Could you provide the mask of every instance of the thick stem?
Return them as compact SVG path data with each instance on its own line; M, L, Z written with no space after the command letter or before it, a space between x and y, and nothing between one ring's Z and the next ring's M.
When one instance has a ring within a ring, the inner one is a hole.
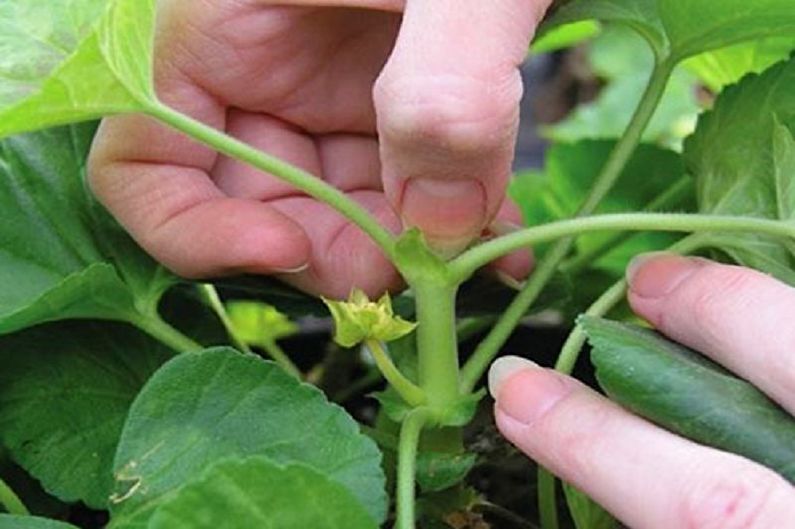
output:
M158 314L153 314L149 316L141 316L130 322L162 343L179 353L184 353L197 352L203 350L203 346L191 338L185 335L164 320Z
M380 341L371 339L364 343L372 355L378 368L383 376L388 382L398 393L403 399L407 403L413 407L418 407L424 404L427 399L424 391L401 373L394 364L382 345Z
M24 504L12 489L0 478L0 505L2 505L9 514L19 516L28 516L31 514Z
M428 406L438 410L444 410L459 399L459 370L455 313L455 299L457 287L444 283L432 281L420 281L411 285L415 295L418 327L417 334L419 382L426 395Z
M599 231L657 231L680 232L748 232L780 238L795 238L795 223L751 217L692 214L652 213L623 213L576 218L524 229L488 242L470 250L450 263L451 270L455 278L465 277L482 266L502 256L517 250L541 243L559 239L570 241L572 236ZM551 260L550 255L558 256L553 247L544 260Z
M279 159L250 146L226 134L159 103L149 105L147 109L148 114L223 154L244 162L264 172L269 173L322 202L329 205L359 227L375 241L391 261L395 261L395 245L393 236L365 209L339 190L313 175Z
M415 529L415 497L416 461L419 442L422 430L429 418L429 412L423 408L418 408L410 413L404 421L401 428L398 451L398 462L396 492L396 520L395 529Z

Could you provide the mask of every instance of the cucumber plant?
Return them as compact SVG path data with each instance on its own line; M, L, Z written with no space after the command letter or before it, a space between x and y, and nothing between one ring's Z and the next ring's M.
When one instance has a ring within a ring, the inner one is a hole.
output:
M562 350L556 368L570 374L589 333L594 343L593 359L605 390L623 404L685 435L747 455L793 478L790 459L782 456L795 440L791 421L746 384L737 398L738 415L726 414L702 429L686 419L701 389L695 386L692 398L639 402L642 388L661 370L660 394L680 383L688 370L710 370L655 335L600 319L619 304L626 288L620 273L631 253L667 247L681 253L707 251L795 282L795 59L786 57L795 46L795 13L790 0L574 0L559 5L544 24L535 49L552 49L603 30L631 32L637 39L644 89L618 137L552 146L546 174L518 177L512 192L524 208L530 227L478 243L450 259L436 254L416 229L394 236L345 194L310 174L181 113L158 100L152 77L156 0L4 0L0 10L0 160L0 359L0 446L8 458L40 483L47 496L109 512L111 528L300 527L368 529L392 523L399 529L412 529L421 513L428 527L439 526L443 517L429 515L434 498L462 508L477 500L462 483L475 458L465 450L461 429L472 420L482 396L481 377L520 321L544 296L561 297L557 281L601 286ZM390 388L381 394L380 425L399 425L396 434L380 426L363 428L313 386L299 381L303 374L275 342L295 329L278 313L253 303L224 307L213 284L188 286L144 254L89 195L83 181L87 152L99 117L129 113L145 114L226 155L271 174L338 211L370 237L396 267L410 289L413 309L396 315L388 296L374 302L355 290L348 301L325 300L336 322L336 341L347 347L363 344ZM501 314L474 322L493 326L465 362L460 359L458 338L463 326L455 301L460 288L488 263L509 253L532 246L540 257L535 270ZM671 91L692 71L718 96L682 146L657 112L682 95ZM0 529L69 528L66 523L31 515L22 495L0 479ZM610 527L613 519L569 486L565 495L578 528ZM538 491L542 526L558 527L553 477L540 470ZM705 391L716 406L737 386L731 377L705 376ZM716 433L737 427L737 416L750 432L735 443ZM570 140L577 132L576 122L549 134ZM597 113L611 110L607 94L590 109ZM582 303L558 303L564 315L578 311ZM269 363L250 352L255 345L277 360ZM417 511L417 482L426 500ZM774 433L756 438L753 427ZM386 489L395 490L392 510Z

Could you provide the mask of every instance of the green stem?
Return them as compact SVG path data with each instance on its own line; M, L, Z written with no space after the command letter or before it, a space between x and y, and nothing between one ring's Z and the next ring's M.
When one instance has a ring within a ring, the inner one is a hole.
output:
M148 316L139 316L131 320L131 323L162 343L179 353L184 353L197 352L204 349L204 346L182 333L155 313Z
M632 232L625 232L616 234L608 238L601 244L587 251L579 253L574 257L561 265L561 270L568 273L577 271L588 266L617 247L624 243L636 234ZM693 185L691 176L683 176L672 185L642 209L646 212L659 212L681 203L690 193Z
M430 414L425 408L418 408L410 413L404 421L401 427L398 450L398 460L396 494L396 520L395 529L415 529L415 499L416 461L419 442L422 429L429 420Z
M662 97L675 63L658 60L649 80L648 85L626 130L598 175L589 195L579 209L577 216L590 215L617 181L636 148ZM573 239L564 239L553 246L539 265L523 289L517 296L472 357L472 367L465 367L463 377L464 388L473 388L490 363L554 274L573 245ZM458 262L463 262L458 271L465 278L472 274L478 268L487 263L477 264L477 259L472 259L483 253L481 245L460 256Z
M200 293L205 299L210 307L214 312L223 326L234 346L244 353L253 354L251 349L236 333L232 322L215 287L211 284L201 284L198 287Z
M31 514L24 504L12 489L0 478L0 505L2 505L9 514L19 516L28 516Z
M418 407L424 404L427 399L424 391L401 373L395 365L385 350L380 341L372 339L370 339L365 342L366 347L371 353L381 373L388 382L398 393L403 399L407 403L413 407Z
M586 340L585 334L580 326L576 325L563 346L555 366L556 370L566 374L571 374ZM617 282L600 296L587 310L585 314L590 316L601 317L605 315L624 299L626 292L627 284L625 279ZM704 247L705 241L703 235L697 234L684 238L673 245L666 251L682 254L692 253Z
M284 370L289 374L299 380L303 380L303 374L301 371L279 345L275 340L265 340L260 344L269 357Z
M750 232L786 238L795 238L795 224L758 218L681 214L629 213L578 218L526 229L485 244L477 248L481 252L469 254L466 260L457 260L450 264L458 270L470 268L472 261L490 262L498 256L516 249L564 237L563 241L569 241L571 236L588 232L605 230L707 232L713 231ZM462 371L462 389L467 392L472 390L529 306L534 301L556 269L564 254L568 252L568 245L557 244L553 247L537 267L526 286L506 310L491 332L476 349Z
M294 186L309 195L335 209L349 220L358 226L375 241L390 260L395 261L395 246L394 237L364 208L341 191L309 173L234 138L172 109L160 103L150 105L147 109L148 114L212 148L221 153L246 163L262 171L270 174Z
M538 496L540 520L542 529L559 529L559 524L558 512L556 500L556 478L549 471L538 465L537 470Z
M573 236L598 231L619 231L716 232L749 232L785 239L795 238L795 223L753 217L663 213L623 213L576 218L555 222L524 229L485 243L460 256L449 264L455 278L466 277L474 270L508 253L537 244L558 239L570 241ZM550 260L549 255L543 260Z
M457 287L445 283L425 280L411 285L414 291L417 311L416 315L418 324L417 335L419 382L427 397L428 405L436 410L445 409L459 399L459 371L455 311L455 299Z

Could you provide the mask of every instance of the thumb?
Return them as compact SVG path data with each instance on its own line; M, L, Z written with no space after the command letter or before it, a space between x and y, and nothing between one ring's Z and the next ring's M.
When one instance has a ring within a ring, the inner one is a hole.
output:
M406 224L422 229L431 245L446 254L456 254L480 234L501 207L510 174L519 116L519 104L523 89L518 68L525 56L534 30L550 0L407 0L401 30L393 53L375 85L374 94L378 122L385 193Z

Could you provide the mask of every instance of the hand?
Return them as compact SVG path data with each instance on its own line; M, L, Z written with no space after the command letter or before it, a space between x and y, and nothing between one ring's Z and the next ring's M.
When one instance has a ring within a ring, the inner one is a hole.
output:
M159 96L166 104L315 174L348 193L395 233L405 224L422 228L432 245L446 253L462 249L491 225L493 219L515 223L521 219L515 207L502 203L511 167L522 89L518 68L548 0L411 0L298 0L274 2L259 0L160 1L156 46L155 78ZM400 278L373 243L327 205L314 201L274 178L225 157L143 116L122 116L103 121L90 158L90 183L97 196L144 248L176 273L194 278L234 273L281 273L286 281L313 293L345 298L353 285L373 294L400 286ZM528 254L501 259L502 270L514 277L525 276L530 266Z
M661 429L625 411L578 382L553 371L529 366L525 360L509 357L496 362L490 374L490 388L497 401L495 410L497 423L503 434L529 456L594 498L627 525L636 529L706 528L790 528L795 520L795 488L776 473L744 458L693 443ZM763 274L743 268L712 263L706 260L654 254L640 258L628 269L629 299L634 311L671 338L696 349L755 384L791 413L795 413L795 327L791 326L795 308L795 290Z

